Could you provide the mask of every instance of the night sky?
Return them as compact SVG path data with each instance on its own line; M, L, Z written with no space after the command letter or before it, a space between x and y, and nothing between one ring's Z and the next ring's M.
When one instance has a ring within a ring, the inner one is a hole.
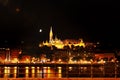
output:
M54 35L61 39L76 39L83 38L84 41L93 42L99 42L105 45L107 45L116 48L120 48L119 44L120 44L119 34L120 18L119 10L120 6L116 1L116 3L111 0L90 0L86 1L82 0L83 1L77 0L0 0L0 44L1 48L4 45L14 46L18 45L22 43L31 45L36 44L37 44L42 41L48 40L49 34L49 30L52 25L53 29ZM40 34L39 29L43 30Z

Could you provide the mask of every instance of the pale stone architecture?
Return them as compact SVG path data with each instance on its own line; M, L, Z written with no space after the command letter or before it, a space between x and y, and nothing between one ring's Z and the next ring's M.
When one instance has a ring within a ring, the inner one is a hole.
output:
M65 45L66 46L67 46L71 47L72 45L77 46L81 46L85 47L85 42L84 44L83 39L75 40L68 39L64 40L63 41L59 39L56 37L54 39L53 35L54 36L52 29L52 27L50 28L49 37L49 41L44 42L39 44L39 47L45 46L45 45L49 47L54 46L58 48L59 49L63 49Z

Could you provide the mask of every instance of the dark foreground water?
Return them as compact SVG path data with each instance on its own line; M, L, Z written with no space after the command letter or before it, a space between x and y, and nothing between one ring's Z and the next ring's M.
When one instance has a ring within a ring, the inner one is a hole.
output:
M0 65L0 78L20 78L24 77L33 78L50 78L54 77L59 78L72 78L76 77L80 78L85 77L96 77L94 78L104 77L119 78L120 76L120 63L106 63L104 64L63 64L65 65L61 64L56 64L58 65L54 64L44 65L39 64L35 65L18 65L20 66L16 65L12 66L8 65Z

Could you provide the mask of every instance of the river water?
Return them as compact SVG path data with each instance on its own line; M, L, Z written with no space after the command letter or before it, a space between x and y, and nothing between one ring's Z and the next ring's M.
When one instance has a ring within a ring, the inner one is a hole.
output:
M14 78L19 77L34 77L43 78L56 77L61 78L62 76L62 71L61 67L57 67L56 69L50 67L46 67L40 68L42 67L37 67L31 66L33 67L0 67L0 77L5 78L6 77L10 77Z
M87 65L71 66L64 66L60 67L62 66L51 67L47 66L48 67L42 66L43 67L39 66L17 66L19 67L15 66L11 67L6 66L2 67L4 66L0 66L0 78L20 78L25 77L23 78L27 77L25 78L29 77L30 79L30 77L35 78L50 78L55 77L59 78L68 77L120 77L120 64L106 64L102 65Z

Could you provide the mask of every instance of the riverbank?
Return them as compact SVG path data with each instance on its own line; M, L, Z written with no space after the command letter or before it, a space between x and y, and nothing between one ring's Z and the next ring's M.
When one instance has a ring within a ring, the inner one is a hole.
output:
M0 80L120 80L120 78L0 78Z

